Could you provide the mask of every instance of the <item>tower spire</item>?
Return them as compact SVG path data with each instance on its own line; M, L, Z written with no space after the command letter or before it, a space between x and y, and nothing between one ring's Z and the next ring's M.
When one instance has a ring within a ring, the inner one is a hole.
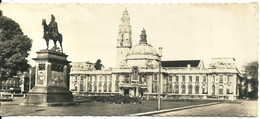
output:
M118 32L117 47L124 47L131 48L132 46L132 38L131 34L132 34L131 30L130 19L127 9L126 8L122 15L121 19L121 23L120 23Z
M132 46L132 33L131 29L129 13L128 12L126 8L123 13L121 18L121 22L119 26L118 32L117 47L116 45L117 49L117 66L120 67L124 65L125 63L126 57L128 53L130 53Z

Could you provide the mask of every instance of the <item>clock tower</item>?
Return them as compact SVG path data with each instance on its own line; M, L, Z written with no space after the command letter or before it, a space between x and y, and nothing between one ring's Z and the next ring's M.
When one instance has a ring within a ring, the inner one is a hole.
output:
M122 17L121 18L121 22L119 26L118 34L117 45L116 44L117 52L117 58L116 63L117 67L123 67L123 66L125 63L126 55L131 52L130 51L132 47L132 36L131 36L132 34L130 22L130 18L127 10L126 8L125 10Z

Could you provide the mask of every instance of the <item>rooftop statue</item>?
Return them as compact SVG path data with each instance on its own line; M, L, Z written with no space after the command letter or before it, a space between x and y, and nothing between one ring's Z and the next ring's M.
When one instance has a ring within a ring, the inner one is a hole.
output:
M56 44L57 40L60 44L61 50L63 53L62 42L62 34L58 32L58 25L56 21L55 22L55 18L52 14L51 16L51 20L49 24L47 26L46 19L42 19L42 24L44 29L44 33L43 38L45 39L47 46L47 50L49 47L49 39L52 39L54 43L55 47L54 46L54 51L58 51L56 50L59 49Z

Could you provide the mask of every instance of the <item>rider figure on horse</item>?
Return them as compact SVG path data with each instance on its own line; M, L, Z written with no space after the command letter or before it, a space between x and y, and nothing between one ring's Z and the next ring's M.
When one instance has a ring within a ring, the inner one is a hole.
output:
M57 50L61 49L61 52L63 52L62 43L62 34L58 32L58 26L56 20L55 22L55 18L52 14L51 16L51 20L49 24L47 26L46 20L44 19L42 19L42 24L44 29L44 33L43 37L46 41L47 47L48 50L49 46L49 41L50 39L53 40L55 47L53 47L53 50L57 51L55 50L59 49ZM60 44L60 48L56 46L58 45L56 45L57 40Z
M54 38L58 36L58 26L56 20L55 22L55 18L52 14L51 16L51 20L48 26L50 27L50 32L53 37Z

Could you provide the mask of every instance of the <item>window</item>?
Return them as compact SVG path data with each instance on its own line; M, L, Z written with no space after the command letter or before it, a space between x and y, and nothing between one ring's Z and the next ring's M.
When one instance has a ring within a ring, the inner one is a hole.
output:
M85 80L84 79L84 76L81 76L81 81Z
M169 82L172 82L172 76L169 76Z
M105 76L105 82L107 82L107 76Z
M176 81L178 84L179 80L179 76L176 76Z
M102 82L100 80L99 85L99 92L102 92Z
M114 83L119 83L119 75L116 75L116 82Z
M175 85L175 94L178 94L179 92L179 85Z
M109 92L112 92L112 86L110 82L109 87Z
M205 95L206 91L206 87L204 85L202 88L202 93L204 93Z
M115 92L119 92L119 84L117 82L115 85Z
M152 92L155 93L157 93L157 87L158 89L157 85L154 85L153 90Z
M199 94L199 85L196 85L195 88L195 94Z
M105 82L103 86L103 92L107 92L107 83Z
M215 86L213 84L212 89L212 95L216 94L215 93Z
M95 82L97 82L97 76L95 76Z
M92 76L89 76L89 82L92 82Z
M223 83L223 75L219 75L219 82L222 83Z
M94 85L94 92L97 92L97 86L95 82Z
M196 83L199 83L199 76L196 76Z
M92 89L92 83L89 83L88 86L88 91L90 91L91 93Z
M77 86L75 86L75 91L77 91Z
M133 80L137 81L138 79L138 70L134 70L134 76Z
M185 76L182 76L182 82L185 82Z
M170 83L168 86L168 92L171 93L172 93L172 85Z
M182 85L181 89L182 87L182 94L185 94L186 90L186 86L184 85Z
M85 90L83 88L83 83L81 81L80 86L80 91L81 91Z
M77 76L75 76L75 81L77 81Z
M155 74L154 77L154 81L157 81L157 74Z
M228 95L229 93L230 95L230 89L228 87L226 91Z
M192 85L189 85L188 88L188 94L192 94Z
M189 76L189 81L192 82L192 76Z
M203 76L203 82L206 82L206 76Z
M219 94L223 94L223 86L221 84L219 87Z
M215 76L213 76L213 82L215 82Z

